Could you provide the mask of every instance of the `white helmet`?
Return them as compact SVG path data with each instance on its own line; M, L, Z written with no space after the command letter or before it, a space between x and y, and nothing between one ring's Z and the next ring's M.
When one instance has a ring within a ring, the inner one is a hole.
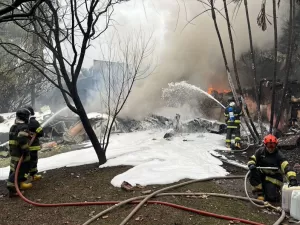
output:
M235 106L235 102L230 102L229 105L230 106L232 107Z

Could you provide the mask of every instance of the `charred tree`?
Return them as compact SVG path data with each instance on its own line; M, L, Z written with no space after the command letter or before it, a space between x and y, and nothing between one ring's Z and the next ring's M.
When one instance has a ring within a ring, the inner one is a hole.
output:
M260 96L259 89L259 85L257 81L256 61L255 56L255 52L253 47L252 32L249 14L248 9L248 1L246 0L244 0L244 3L247 21L248 30L249 38L250 49L252 62L253 81L254 82L255 92L257 109L258 123L260 128L261 136L263 131L262 128L262 121L260 107L259 94Z
M277 112L276 117L275 130L277 130L284 110L284 104L286 100L286 97L289 78L292 71L292 65L293 45L294 45L293 38L294 23L293 16L294 18L293 13L295 7L294 2L294 0L290 0L289 15L289 20L288 39L288 47L287 56L285 64L286 74L283 84L283 88L282 93L279 110Z
M270 128L269 133L273 133L274 118L275 110L275 96L276 88L277 70L277 57L278 43L277 24L277 19L276 4L276 0L273 0L273 17L274 35L274 64L273 79L272 90L271 107L270 126Z

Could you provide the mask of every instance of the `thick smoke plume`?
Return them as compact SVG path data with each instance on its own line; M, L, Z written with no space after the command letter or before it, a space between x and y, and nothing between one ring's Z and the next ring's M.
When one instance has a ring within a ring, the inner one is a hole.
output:
M185 81L206 90L210 87L227 89L229 88L219 44L212 19L209 11L204 13L191 22L186 26L188 20L190 20L198 14L210 8L195 0L185 0L181 1L167 0L149 0L144 2L145 14L149 22L155 21L157 29L161 30L162 25L164 30L162 41L158 46L160 54L159 59L159 63L154 73L148 78L137 83L121 115L135 118L142 117L152 112L161 106L161 102L162 88L167 87L168 83L172 82ZM237 60L241 54L249 50L248 30L246 20L244 5L242 3L237 16L233 15L235 5L231 0L229 6L229 11L233 28L236 56ZM261 1L248 1L251 21L254 44L258 49L269 49L273 47L273 27L269 23L266 32L261 31L256 22L261 6ZM231 54L228 36L227 24L224 18L218 13L217 20L226 50L228 60L231 65ZM281 26L286 20L286 3L282 2L279 9L278 22L279 36L281 33ZM218 9L225 15L223 8L223 1L219 0L215 4ZM272 15L272 8L271 1L268 1L267 10L267 15ZM272 16L268 19L272 22Z

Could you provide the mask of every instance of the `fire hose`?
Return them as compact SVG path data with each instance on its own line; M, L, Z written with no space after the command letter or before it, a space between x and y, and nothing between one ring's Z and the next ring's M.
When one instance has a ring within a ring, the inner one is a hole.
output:
M266 202L265 201L265 205L267 205L272 208L279 212L281 212L281 216L280 217L273 225L280 225L283 221L284 220L286 215L284 210L283 209L279 207L275 207L270 204ZM262 208L264 206L256 204L249 196L247 188L247 179L250 174L250 172L249 170L245 176L244 183L245 192L247 197L252 204L258 207ZM261 169L274 170L278 170L278 168L276 167L257 167L257 169Z
M247 178L250 172L250 171L246 174L245 179L245 190L247 197L250 201L252 203L256 206L258 206L262 208L269 207L273 209L275 209L282 212L282 214L280 218L276 221L274 225L280 224L285 217L285 212L281 208L277 208L271 205L270 203L266 202L265 201L264 205L258 205L255 203L253 201L249 196L247 191L246 184ZM133 211L119 224L121 225L125 225L129 220L139 209L146 201L157 194L169 189L170 189L170 187L166 187L168 188L165 188L158 190L155 192L149 195L135 207ZM271 167L256 167L259 169L270 169L274 170L275 168L276 170L279 168ZM202 179L205 180L207 179ZM88 224L83 224L86 225ZM284 213L284 217L283 215Z
M249 170L245 176L244 183L245 193L249 200L252 204L258 207L262 207L262 206L257 204L253 202L249 196L247 188L247 179L250 174L251 171ZM260 169L271 170L278 170L278 168L276 167L256 167L256 169Z
M183 210L200 214L200 215L209 216L221 219L233 221L238 221L246 224L261 225L261 223L259 223L243 219L222 215L212 213L183 206L167 202L157 201L149 201L147 200L164 191L185 185L202 181L207 181L217 179L239 179L245 176L234 176L206 178L205 179L193 180L178 184L167 187L157 191L147 196L142 196L132 199L126 200L125 202L115 201L90 202L83 202L63 203L59 203L51 204L34 202L26 198L22 193L19 188L18 181L19 170L23 159L23 154L18 163L15 173L14 181L16 190L21 199L26 202L34 206L41 207L57 207L76 206L80 206L103 205L115 205L110 208L105 211L107 211L126 203L138 204L139 207L146 202L149 204L158 204L167 206ZM209 193L212 195L216 196L232 198L245 199L245 197L225 195L223 194ZM171 195L169 194L175 195L175 193L163 193L162 195ZM187 193L177 193L177 195L186 195ZM133 201L143 198L145 199L142 201ZM282 220L285 219L281 215ZM257 202L257 200L252 200ZM88 222L84 224L89 224ZM192 193L188 193L190 195ZM138 209L137 207L134 209Z

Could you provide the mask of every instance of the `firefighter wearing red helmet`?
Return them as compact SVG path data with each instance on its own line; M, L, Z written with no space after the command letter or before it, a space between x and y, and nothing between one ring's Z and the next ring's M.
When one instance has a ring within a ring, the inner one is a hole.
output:
M267 201L272 202L279 202L281 197L280 196L280 190L283 184L284 174L288 180L290 186L297 186L298 184L296 177L296 173L293 171L291 169L288 162L282 152L278 150L277 146L278 142L277 138L273 135L269 134L270 135L265 136L263 142L264 146L258 149L253 156L251 156L248 165L250 172L249 180L251 185L253 186L253 193L256 194L258 199ZM275 167L280 168L277 170L271 170L257 169L257 167Z

